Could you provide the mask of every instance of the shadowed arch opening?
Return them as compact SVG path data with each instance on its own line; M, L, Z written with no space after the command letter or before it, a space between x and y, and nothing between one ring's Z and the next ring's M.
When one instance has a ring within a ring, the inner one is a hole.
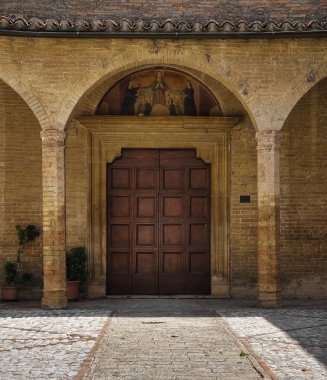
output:
M284 297L326 297L327 281L326 266L327 254L327 225L326 221L327 203L326 195L327 181L326 177L327 157L327 77L319 82L303 95L289 114L281 131L280 179L281 183L281 262L282 288Z

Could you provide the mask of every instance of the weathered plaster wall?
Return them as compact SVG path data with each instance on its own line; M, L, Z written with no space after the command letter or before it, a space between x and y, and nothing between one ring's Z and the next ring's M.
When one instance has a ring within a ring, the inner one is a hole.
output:
M0 147L1 189L0 206L1 214L0 221L1 225L0 244L0 267L2 268L6 259L15 259L18 245L15 227L17 223L23 226L34 224L41 228L42 224L41 197L42 193L41 172L41 149L40 126L36 118L23 100L9 87L0 81L0 107L1 111L0 126ZM35 243L31 243L26 249L25 253L22 257L22 272L30 272L34 274L34 282L40 284L42 276L42 236ZM26 290L21 295L28 297L41 295L37 290L33 294ZM0 270L0 283L3 283L3 271Z

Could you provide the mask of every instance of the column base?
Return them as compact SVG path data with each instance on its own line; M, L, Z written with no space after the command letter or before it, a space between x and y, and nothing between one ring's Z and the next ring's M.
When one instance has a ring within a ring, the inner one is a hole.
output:
M47 309L66 309L67 307L67 298L66 291L64 290L55 290L53 291L44 291L44 292L41 304L42 308Z
M283 301L280 292L271 292L273 293L267 292L259 292L258 297L257 303L257 307L266 308L278 308L282 306L283 305Z
M101 298L106 296L106 282L104 281L93 281L88 284L87 295L88 298Z
M231 297L230 292L230 287L228 281L229 280L219 278L212 276L211 281L211 295L218 298L229 298Z

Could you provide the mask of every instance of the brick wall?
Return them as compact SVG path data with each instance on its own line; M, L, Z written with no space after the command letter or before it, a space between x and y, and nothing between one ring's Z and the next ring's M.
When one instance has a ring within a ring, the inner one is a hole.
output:
M5 174L0 181L4 195L0 197L1 222L0 251L0 283L3 283L3 265L6 259L15 259L18 246L15 225L20 223L23 227L30 223L42 227L41 201L42 197L41 168L41 149L40 128L36 119L26 104L11 88L0 82L0 110L2 109L0 121L0 158L2 155L0 170ZM26 248L26 252L22 259L22 272L32 272L35 276L34 280L40 287L42 272L42 238L40 238ZM27 289L23 293L24 297L40 296L40 291L32 292Z
M4 217L5 207L4 203L5 199L5 108L4 97L3 84L0 80L1 91L0 89L0 258L3 254L4 234Z
M327 296L327 79L321 82L302 98L288 118L282 131L281 150L281 269L283 284L283 291L286 296L304 297L308 296L317 297Z
M61 116L65 104L70 109L95 82L103 77L112 78L125 70L137 69L142 65L165 63L182 69L189 67L190 74L197 76L212 89L220 79L219 74L259 121L268 121L263 126L271 126L273 112L282 119L287 108L282 108L285 102L296 97L315 81L324 75L326 59L324 53L326 46L324 39L224 41L160 41L107 40L81 40L8 38L1 38L0 73L10 70L18 89L20 83L28 89L53 118ZM284 293L289 296L308 293L321 295L326 275L326 184L325 180L326 164L326 80L303 98L287 121L283 131L281 164L282 186L282 266ZM12 90L2 84L0 94L0 255L3 263L5 257L14 257L16 250L15 223L41 223L41 144L37 120L26 105ZM232 294L237 295L254 294L257 271L256 202L256 146L253 125L246 119L232 132L231 191L231 264ZM67 246L85 245L88 227L86 206L89 192L86 158L87 149L83 132L78 130L76 134L68 132L67 147ZM30 254L30 266L41 275L41 249L38 244ZM238 110L228 107L229 100L226 93L223 104L227 114L239 114ZM240 204L240 195L251 195L251 204ZM32 104L37 112L39 106L33 99Z
M282 130L280 163L281 167L281 268L282 292L284 297L327 297L327 132L327 80L324 80L305 95L296 106L288 118ZM256 152L255 131L251 124L245 122L233 130L231 146L231 286L233 296L250 296L255 294L257 277L257 245ZM240 195L251 195L251 203L240 204Z
M88 211L89 179L88 175L87 148L87 131L83 128L79 128L75 125L71 124L68 129L66 143L66 232L66 244L68 249L75 246L83 246L87 247L88 237Z
M255 288L257 280L257 173L256 145L255 136L255 130L250 121L246 118L244 122L233 130L231 138L231 290L233 296L247 296L255 294ZM240 195L250 195L250 203L240 203Z
M37 0L27 0L23 2L15 0L8 1L0 0L0 14L15 15L21 15L27 17L38 17L43 19L56 17L61 18L65 17L73 19L84 18L107 18L118 20L123 18L150 20L156 19L161 20L169 18L179 20L198 21L196 20L206 21L213 19L220 21L230 20L235 21L244 20L248 21L283 20L300 20L305 21L314 20L324 20L326 17L327 1L303 0L292 1L282 0L272 2L268 0L261 1L245 0L207 0L203 1L197 0L174 0L170 1L162 0L115 0L111 1L103 0L98 0L91 2L87 0L75 0L67 2L60 0L45 1Z

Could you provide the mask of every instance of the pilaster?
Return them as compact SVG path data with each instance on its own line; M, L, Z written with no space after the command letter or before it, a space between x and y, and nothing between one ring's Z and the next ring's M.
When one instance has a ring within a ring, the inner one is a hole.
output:
M50 309L59 309L67 307L66 284L65 247L65 143L65 139L66 135L65 131L54 129L46 129L41 132L42 146L42 166L43 188L43 259L44 287L42 303L42 307Z
M256 133L257 149L258 207L258 266L259 270L258 285L258 305L265 307L278 307L281 303L280 278L280 179L279 158L280 152L279 131L273 130L264 130Z

